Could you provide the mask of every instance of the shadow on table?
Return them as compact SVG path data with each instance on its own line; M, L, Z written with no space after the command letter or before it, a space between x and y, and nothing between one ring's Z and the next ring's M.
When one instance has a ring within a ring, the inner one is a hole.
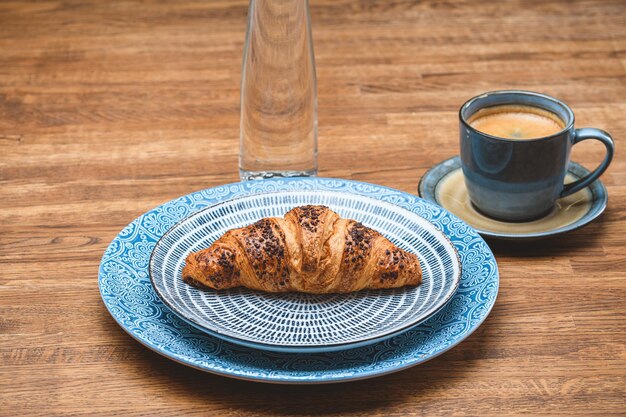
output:
M178 364L136 344L144 352L137 355L139 359L136 365L153 378L162 378L153 382L166 387L169 395L180 396L176 399L192 408L204 407L213 411L222 410L229 415L249 414L256 415L274 415L279 414L299 415L347 413L368 413L393 408L396 412L409 405L413 410L423 401L432 399L457 384L467 380L467 376L482 358L488 357L493 350L487 347L490 330L497 326L497 315L495 310L484 324L463 343L440 356L421 365L389 375L360 381L320 385L281 385L242 381L206 373Z

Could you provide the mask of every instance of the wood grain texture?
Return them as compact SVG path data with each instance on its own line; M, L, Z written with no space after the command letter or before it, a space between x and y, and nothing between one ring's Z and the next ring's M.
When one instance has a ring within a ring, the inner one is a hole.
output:
M132 219L159 204L192 191L237 180L240 70L247 8L246 0L118 1L43 1L2 1L0 11L0 415L147 415L221 415L481 416L526 415L608 416L626 413L626 159L626 3L622 0L555 1L311 0L319 92L319 175L367 181L415 193L419 178L431 165L458 153L457 110L465 100L482 91L510 88L529 89L555 95L574 107L578 125L602 127L616 137L617 157L603 178L611 198L605 215L585 228L555 239L526 245L490 242L501 268L501 290L493 313L475 334L451 351L421 366L373 380L330 386L274 386L236 381L195 371L158 356L135 342L117 326L100 301L96 272L106 244ZM595 142L577 145L573 158L591 168L600 161L604 148Z

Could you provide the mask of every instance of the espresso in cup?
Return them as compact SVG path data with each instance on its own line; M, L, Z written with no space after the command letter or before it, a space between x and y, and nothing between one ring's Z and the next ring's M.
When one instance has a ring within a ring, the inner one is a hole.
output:
M469 118L468 122L472 127L481 132L496 137L511 139L535 139L550 136L559 132L565 128L565 124L556 114L540 108L522 105L501 105L480 109Z
M460 108L460 151L462 171L470 199L475 208L491 218L507 221L530 221L548 214L553 208L557 199L571 194L589 185L601 175L611 162L614 150L612 138L608 133L596 128L574 128L574 114L566 104L552 97L528 91L495 91L472 98ZM607 147L604 161L590 174L571 183L563 184L567 172L572 145L587 139L597 139Z

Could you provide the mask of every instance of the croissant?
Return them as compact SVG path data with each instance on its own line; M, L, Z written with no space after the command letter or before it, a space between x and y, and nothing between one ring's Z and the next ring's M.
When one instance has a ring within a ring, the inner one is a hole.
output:
M418 257L399 248L379 233L354 220L344 219L326 206L303 206L294 208L282 218L264 218L249 226L228 231L210 247L188 255L181 277L186 283L200 288L225 289L242 286L252 289L270 292L343 293L367 289L393 288L421 284L422 274Z

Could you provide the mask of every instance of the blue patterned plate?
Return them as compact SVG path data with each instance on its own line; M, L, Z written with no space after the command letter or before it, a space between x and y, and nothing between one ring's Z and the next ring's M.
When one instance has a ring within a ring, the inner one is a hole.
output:
M144 214L123 229L106 250L99 269L99 285L102 298L108 310L121 327L139 342L162 355L189 366L205 371L236 378L277 383L325 383L367 378L398 371L434 358L459 343L475 331L486 318L495 303L499 281L497 264L488 246L474 230L442 208L407 193L371 184L336 179L309 178L268 180L237 183L200 191L171 201ZM320 353L278 353L244 347L204 333L178 317L158 297L151 284L148 269L150 255L157 242L167 230L191 214L217 203L253 194L292 190L326 190L370 197L396 205L426 219L445 234L457 249L462 267L462 275L458 289L444 307L425 321L410 329L383 341L354 349Z
M276 351L309 353L353 348L383 340L422 321L436 312L452 297L460 281L461 267L456 250L445 234L420 216L394 204L358 194L321 190L289 190L254 194L229 200L206 208L186 218L171 229L159 240L152 253L149 268L151 280L156 291L165 304L182 318L210 334L250 347ZM356 220L381 233L401 248L414 253L419 257L423 272L423 282L420 286L381 290L363 291L346 294L318 295L298 293L272 294L240 288L225 291L199 290L183 282L180 276L188 253L208 247L228 230L249 225L264 217L281 217L295 206L312 205L326 205L343 217Z

